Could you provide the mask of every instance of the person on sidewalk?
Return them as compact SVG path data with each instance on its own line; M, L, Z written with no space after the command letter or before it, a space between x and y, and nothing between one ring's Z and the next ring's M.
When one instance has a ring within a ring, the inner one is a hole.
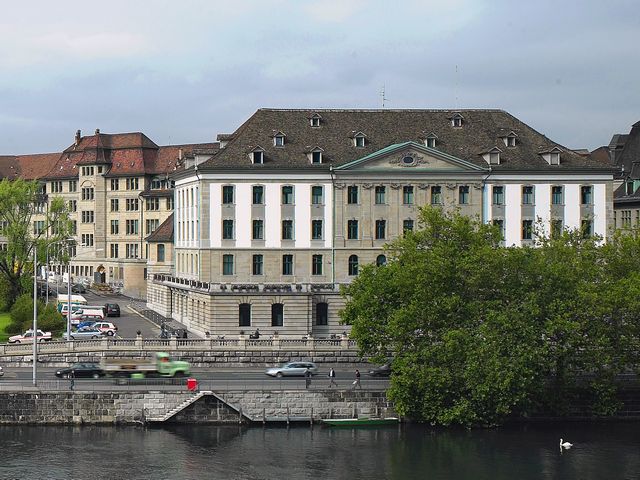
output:
M337 382L336 384L335 378L336 374L334 368L331 368L328 375L330 379L329 388L333 387L331 386L336 386L337 388Z
M305 372L305 388L308 390L311 384L311 374L312 376L310 369L307 368Z
M351 388L355 389L357 388L361 389L360 377L361 377L360 373L358 369L356 369L355 372L355 379L353 383L353 387Z
M69 373L69 377L68 377L70 381L69 387L70 391L72 391L74 390L75 380L75 375L73 370Z

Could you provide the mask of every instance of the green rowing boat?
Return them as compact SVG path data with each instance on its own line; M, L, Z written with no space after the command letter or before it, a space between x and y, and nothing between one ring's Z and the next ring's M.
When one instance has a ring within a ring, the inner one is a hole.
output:
M359 417L361 418L333 419L323 419L322 422L330 426L338 427L371 426L376 426L395 425L399 423L399 418L395 417L377 418Z

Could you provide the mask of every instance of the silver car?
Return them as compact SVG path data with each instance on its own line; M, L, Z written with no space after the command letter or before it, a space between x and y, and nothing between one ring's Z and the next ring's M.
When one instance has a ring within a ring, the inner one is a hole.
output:
M265 372L265 374L273 377L294 376L304 376L306 371L310 370L311 374L314 375L318 373L318 369L315 363L311 362L290 362L278 367L269 368Z
M105 335L101 331L95 328L91 327L84 327L70 333L70 340L81 339L96 339L101 338ZM63 337L67 341L67 334L64 332Z

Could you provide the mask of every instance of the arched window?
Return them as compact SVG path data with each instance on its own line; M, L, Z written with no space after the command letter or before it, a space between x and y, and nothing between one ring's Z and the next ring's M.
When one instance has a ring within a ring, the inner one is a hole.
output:
M251 304L244 303L239 305L239 326L244 327L251 326Z
M316 304L316 325L320 326L324 326L328 325L328 304L323 302Z
M350 276L354 276L358 275L358 256L356 255L352 255L349 257L348 264L348 271Z
M271 326L276 327L283 327L283 311L284 305L280 303L275 303L277 304L272 304L271 311Z
M378 255L376 259L376 266L385 266L387 261L386 256L381 254L382 255Z

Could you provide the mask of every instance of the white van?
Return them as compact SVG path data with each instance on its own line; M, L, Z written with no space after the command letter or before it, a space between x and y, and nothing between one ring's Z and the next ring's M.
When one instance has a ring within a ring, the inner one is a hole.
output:
M81 315L93 315L98 316L102 319L104 319L104 310L101 308L93 308L85 306L83 306L81 310L81 312L77 312Z

